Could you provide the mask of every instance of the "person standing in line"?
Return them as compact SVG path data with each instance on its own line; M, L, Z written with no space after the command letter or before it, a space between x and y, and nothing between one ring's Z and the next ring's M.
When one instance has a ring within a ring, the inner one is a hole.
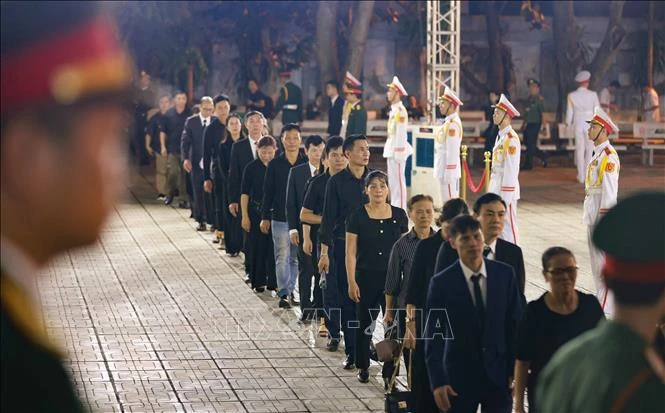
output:
M224 224L223 211L226 204L224 176L227 174L221 170L219 161L220 157L219 151L221 147L228 138L228 133L225 126L230 112L230 102L228 96L221 94L213 98L214 108L214 116L209 124L203 132L203 157L204 191L207 194L214 194L209 210L213 217L212 223L215 229L215 233L213 242L221 243L225 229Z
M515 412L524 413L524 393L528 388L529 413L536 413L536 384L542 370L560 347L581 334L596 327L599 322L605 318L598 302L593 295L583 293L575 289L578 271L576 260L572 252L564 247L551 247L542 254L542 274L550 289L542 294L538 299L527 304L518 331L515 370L515 392L514 396Z
M443 203L459 196L459 181L461 174L460 148L463 136L463 129L458 110L463 103L452 90L446 86L443 94L439 99L439 107L442 114L446 119L436 136L435 147L434 173L439 183Z
M246 248L251 251L247 254L253 260L250 271L251 286L256 293L262 293L267 289L272 290L277 288L275 261L273 253L273 238L269 230L264 232L260 227L262 212L262 207L261 203L263 198L264 181L268 164L274 159L276 148L275 140L270 136L264 136L257 142L257 158L249 163L244 170L241 185L241 200L242 228L249 236L249 240L246 244Z
M304 253L302 241L303 237L300 215L306 190L307 182L321 170L321 158L326 144L319 135L309 135L305 141L305 152L308 162L292 167L288 174L286 194L286 213L290 239L292 244L298 247L298 283L302 313L300 322L309 323L315 318L316 311L311 297L312 289L312 280L317 272L309 256Z
M333 309L328 315L330 319L329 330L331 338L328 346L337 348L340 340L340 327L344 333L346 356L342 368L349 370L355 367L355 329L353 324L356 319L356 313L355 308L348 294L348 286L345 261L345 220L352 211L367 202L367 196L364 192L364 180L370 171L367 166L370 159L370 153L366 135L351 135L344 142L342 149L348 160L348 167L330 178L326 186L321 224L319 231L319 240L321 244L321 250L318 266L319 272L327 273L327 286L331 291L326 293L326 300L331 299L329 304L325 304ZM335 296L337 301L333 302Z
M294 292L298 276L298 246L291 244L286 213L287 179L291 168L307 162L305 157L300 150L301 144L300 127L296 124L287 124L282 129L281 138L284 148L284 153L273 159L267 167L263 193L261 229L265 235L272 229L278 288L279 304L279 308L289 308L300 303L294 298Z
M407 93L397 76L394 76L392 82L388 84L386 93L387 99L391 106L387 129L387 139L384 147L383 156L387 162L387 173L391 190L391 204L405 210L407 197L405 175L406 162L413 152L413 148L409 143L407 138L408 114L401 100Z
M309 256L315 269L318 269L319 254L320 248L318 233L322 218L326 186L330 177L346 169L348 165L348 160L344 155L342 147L344 143L343 137L335 136L330 136L326 144L323 161L327 166L324 172L316 175L308 182L300 217L303 224L303 253ZM325 324L319 327L319 336L328 337L326 348L331 352L337 351L339 342L332 339L329 333L330 318L326 315L331 314L331 307L335 308L337 301L337 286L327 286L318 288L320 277L315 276L314 302L317 308L324 310L322 318Z
M163 158L167 160L167 166L166 197L164 201L165 205L170 205L173 201L176 193L180 199L180 208L189 208L189 197L186 189L185 174L182 168L181 153L181 139L184 128L185 122L191 115L191 111L187 106L187 97L185 92L177 91L174 96L173 102L173 106L166 114L161 125L160 140L160 153Z
M544 166L547 167L547 161L543 152L538 149L538 138L542 125L544 109L543 103L544 99L540 94L540 83L534 79L529 79L527 82L530 94L528 98L525 113L525 117L522 128L524 140L526 144L526 156L522 170L531 170L533 167L533 159L534 155L539 156L543 161Z
M593 148L587 137L588 124L585 122L592 117L595 109L601 106L596 92L592 91L588 89L591 75L588 71L583 71L574 76L579 88L568 94L566 116L566 126L574 133L575 141L575 162L577 169L577 179L579 183L585 183L585 170L586 166L589 162Z
M386 276L391 249L400 237L408 232L408 218L404 210L389 204L389 189L386 175L380 171L372 171L366 176L364 188L369 202L351 212L346 221L346 247L345 260L349 297L357 306L356 313L359 322L355 346L355 364L358 371L357 378L362 383L369 382L370 347L372 332L371 324L378 318L379 308L385 314L385 290Z
M620 161L617 153L608 140L608 135L619 129L602 109L596 108L593 118L589 121L588 140L593 143L594 147L593 155L587 167L585 182L585 195L583 211L583 222L587 227L588 242L591 262L591 270L596 288L597 297L600 302L604 312L611 316L614 310L613 299L602 279L602 268L604 260L604 255L594 245L592 241L593 230L599 218L615 205L617 201L620 167Z
M145 136L145 146L148 157L155 158L156 170L156 188L158 192L158 201L164 201L166 197L167 165L167 159L161 156L160 145L160 139L161 127L163 123L165 115L171 107L171 101L169 93L163 93L160 97L158 103L159 107L159 111L155 113L149 118Z
M621 200L598 221L593 233L593 243L607 255L602 272L605 283L614 294L616 305L614 318L600 323L596 328L581 335L559 349L544 369L537 384L536 403L538 410L545 413L566 412L657 412L663 411L665 388L665 362L656 347L659 325L665 317L665 216L665 193L661 190L633 194Z
M291 80L291 74L288 70L279 74L280 76L285 83L281 90L275 106L275 114L282 113L282 125L293 124L301 124L303 120L303 100L301 88L294 84Z
M330 101L329 103L328 116L328 125L327 130L328 136L335 136L339 135L342 127L342 120L343 110L345 106L345 101L339 96L339 84L334 80L329 80L326 84L326 94Z
M493 151L489 190L487 191L500 195L507 206L507 221L501 238L514 244L518 245L517 206L517 202L520 198L519 171L521 151L519 138L511 126L511 120L515 117L520 115L508 99L502 94L494 112L494 122L499 128L498 137Z
M210 123L214 107L213 99L208 96L204 96L201 100L200 105L201 111L198 115L194 115L186 120L181 139L181 152L183 159L183 169L190 174L192 184L192 188L194 197L192 202L194 219L198 222L197 231L207 231L204 192L203 151L203 133L205 129Z

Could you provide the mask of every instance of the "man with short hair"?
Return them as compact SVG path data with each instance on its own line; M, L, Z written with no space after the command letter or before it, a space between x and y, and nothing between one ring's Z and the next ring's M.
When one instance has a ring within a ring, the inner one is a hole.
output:
M282 125L293 124L298 124L302 123L303 117L303 100L301 88L294 84L291 80L291 74L288 70L280 73L281 79L285 82L280 91L279 97L275 106L275 116L281 112L282 112Z
M387 129L387 139L384 147L383 156L387 162L387 173L389 181L389 186L391 190L391 204L402 209L406 209L406 178L405 174L406 162L413 152L413 148L409 143L407 139L408 113L401 100L407 93L404 87L396 76L394 76L392 82L388 84L386 93L387 99L391 106Z
M480 404L483 411L510 413L512 408L511 385L516 352L515 343L517 329L522 313L522 301L519 295L518 283L511 267L497 261L487 259L483 257L484 238L478 220L468 215L462 215L453 219L450 224L451 244L458 252L460 259L453 265L432 277L427 294L425 348L428 372L436 404L440 410L453 412L475 412Z
M186 208L189 200L186 189L185 174L181 166L181 140L182 134L186 120L191 116L191 112L187 105L187 97L185 92L177 91L174 96L173 102L173 106L165 115L163 121L160 134L160 152L161 156L167 159L167 170L166 193L165 204L170 205L173 201L176 192L181 200L180 207Z
M591 270L596 289L596 295L605 313L611 315L614 309L613 298L604 283L601 272L605 256L594 245L592 238L593 231L598 219L604 215L617 201L620 161L617 153L608 140L608 135L619 130L618 128L601 108L596 108L594 115L589 121L588 138L594 145L593 155L587 167L585 183L585 196L583 210L583 222L587 227L587 231L591 265Z
M654 347L655 336L663 333L657 328L665 316L665 216L665 191L653 191L630 195L619 202L600 219L592 233L593 243L606 254L602 275L607 286L614 294L616 305L613 319L600 322L596 328L574 339L558 350L540 375L536 395L536 408L544 413L557 412L661 412L665 403L665 363Z
M355 307L348 294L348 285L345 262L345 225L347 216L355 209L368 202L367 196L364 191L364 181L369 171L370 152L366 136L362 135L351 135L344 142L342 150L349 161L348 167L330 178L326 187L325 198L321 224L319 231L319 240L321 244L321 251L318 267L319 271L327 273L327 287L332 289L330 294L337 293L336 306L331 305L330 321L328 329L330 334L329 347L337 348L340 340L340 326L344 333L346 358L343 364L344 369L349 370L355 368L355 330L351 324L356 318ZM325 292L328 300L329 293Z
M204 193L203 150L203 132L210 123L214 108L214 104L212 98L208 96L204 96L200 102L200 114L191 116L186 120L181 139L181 152L183 159L183 169L190 174L192 185L193 198L192 206L194 219L198 224L197 231L207 231Z
M577 179L579 183L585 183L585 169L591 157L593 149L592 145L588 139L586 134L588 127L586 121L592 117L595 109L601 106L596 92L588 89L591 75L587 70L578 73L574 78L578 85L578 89L568 94L566 116L565 122L568 128L572 128L575 139L575 162L577 169Z
M284 152L269 162L265 174L262 207L262 219L260 223L261 231L267 235L271 228L274 247L274 253L276 264L276 271L279 301L279 308L288 308L299 304L295 299L294 292L298 275L298 244L290 243L289 228L286 213L287 181L291 168L307 162L300 150L301 143L300 128L297 124L287 124L282 128L281 139L284 148Z
M463 129L458 110L464 104L453 91L446 86L443 94L439 99L439 107L442 114L445 118L444 122L436 136L435 142L434 169L434 174L439 183L440 190L443 204L449 200L459 196L459 180L461 176L460 148L463 135Z
M330 100L328 112L328 123L327 132L329 136L334 136L339 135L342 127L342 117L343 109L345 106L345 101L339 96L339 84L334 80L330 80L326 82L326 95Z
M145 146L148 156L155 158L156 170L156 188L158 192L158 200L164 201L166 196L167 163L167 159L161 156L160 145L160 139L161 127L165 115L171 107L171 101L169 93L163 93L160 97L158 102L159 110L149 118L145 136Z
M273 103L272 99L260 90L258 81L252 78L248 82L249 95L247 105L247 112L256 111L261 112L266 119L272 119Z
M291 243L298 246L298 282L302 312L301 321L305 323L311 322L315 315L315 309L312 305L311 293L312 289L312 279L317 272L310 258L303 252L303 236L300 216L307 184L310 179L318 174L321 166L321 158L326 144L319 135L309 135L305 141L305 152L308 162L292 167L288 174L286 194L286 212Z
M76 413L85 411L63 360L63 353L47 336L38 307L39 294L36 288L40 273L53 272L52 260L76 248L91 247L96 243L116 203L125 190L127 167L126 159L127 109L130 103L132 63L119 41L110 13L97 2L81 2L73 6L67 2L1 2L0 9L2 46L0 100L2 123L0 145L0 255L1 335L0 356L0 409L4 412L61 412ZM65 299L64 305L73 304Z

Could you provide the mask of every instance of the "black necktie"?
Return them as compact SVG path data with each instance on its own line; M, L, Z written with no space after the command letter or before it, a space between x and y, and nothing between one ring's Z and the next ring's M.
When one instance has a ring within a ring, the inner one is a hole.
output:
M492 251L491 247L487 245L485 245L483 249L483 256L486 258Z
M204 118L203 123L203 127L204 129L207 125L206 124L207 122Z
M479 282L483 274L474 274L471 278L473 284L474 296L476 311L480 324L482 330L484 330L485 312L485 306L483 301L482 294Z

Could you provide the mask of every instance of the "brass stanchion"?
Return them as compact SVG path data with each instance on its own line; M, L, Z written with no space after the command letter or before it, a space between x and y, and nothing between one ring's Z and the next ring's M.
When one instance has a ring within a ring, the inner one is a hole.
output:
M488 192L489 190L490 182L490 178L491 166L490 168L491 160L491 152L487 151L485 152L484 152L485 178L485 191Z
M462 199L466 200L466 195L467 183L465 170L466 169L462 168L460 193ZM467 146L462 144L461 148L461 152L462 164L466 164L467 158Z

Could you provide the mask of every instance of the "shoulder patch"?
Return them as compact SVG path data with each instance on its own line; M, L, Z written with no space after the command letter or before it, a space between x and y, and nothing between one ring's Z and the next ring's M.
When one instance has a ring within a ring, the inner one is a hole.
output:
M610 148L609 147L605 147L604 152L608 155L610 155L612 152Z
M448 135L451 136L455 136L456 134L456 132L454 128L449 128L449 130Z
M514 155L517 151L517 150L516 146L511 145L510 147L509 145L508 151L510 155Z
M606 166L606 171L609 172L614 172L615 168L615 164L612 162L608 162Z

